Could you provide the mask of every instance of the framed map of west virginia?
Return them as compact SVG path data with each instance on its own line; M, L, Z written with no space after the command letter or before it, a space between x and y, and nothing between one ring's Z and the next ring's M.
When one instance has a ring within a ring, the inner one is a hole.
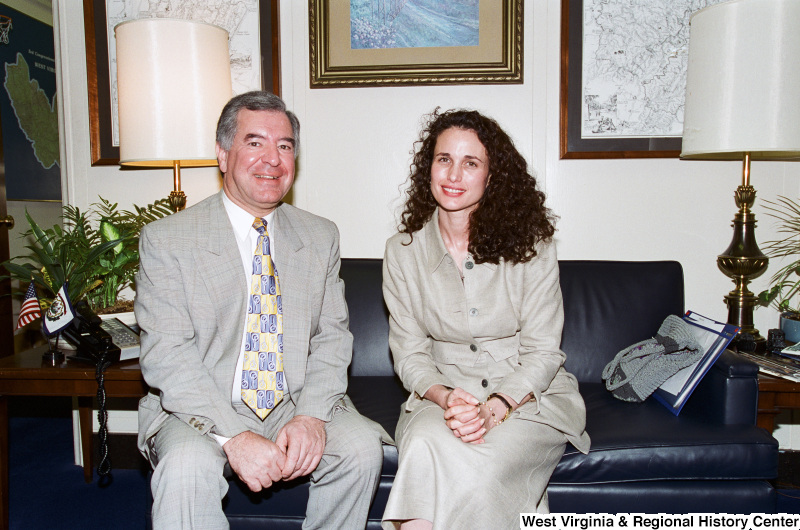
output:
M561 158L614 158L676 157L680 154L683 125L683 112L688 54L689 22L692 13L722 0L562 0L561 49Z
M53 32L52 27L0 3L0 80L0 115L2 127L2 145L4 157L6 182L6 195L8 200L28 200L61 201L61 183Z

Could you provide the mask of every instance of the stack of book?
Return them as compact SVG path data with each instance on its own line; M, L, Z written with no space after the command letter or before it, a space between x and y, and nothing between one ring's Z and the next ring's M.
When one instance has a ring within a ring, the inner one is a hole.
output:
M748 360L758 365L761 372L778 377L793 381L800 382L800 342L781 350L777 353L770 353L760 354L738 351L737 353Z

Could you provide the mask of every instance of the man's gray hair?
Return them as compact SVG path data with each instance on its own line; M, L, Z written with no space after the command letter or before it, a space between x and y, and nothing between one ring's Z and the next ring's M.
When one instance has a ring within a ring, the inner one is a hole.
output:
M299 149L299 138L300 124L295 114L288 110L283 100L274 94L266 91L251 91L233 97L224 107L217 124L216 133L216 140L225 151L230 150L237 130L239 112L244 109L255 111L265 110L270 111L283 112L290 121L293 133L295 157Z

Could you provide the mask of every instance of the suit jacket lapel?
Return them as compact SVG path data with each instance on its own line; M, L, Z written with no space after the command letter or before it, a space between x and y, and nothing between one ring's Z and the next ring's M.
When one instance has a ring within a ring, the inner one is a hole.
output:
M307 267L310 249L306 247L292 224L291 216L287 214L287 208L279 207L274 215L276 256L275 263L281 288L283 312L284 364L290 392L301 388L304 380L310 330L311 309L308 304L307 289Z
M200 275L205 281L215 312L218 330L240 329L246 312L246 290L247 280L244 273L237 243L220 194L218 200L214 202L209 210L208 224L205 228L208 234L204 245L198 244L196 251L196 263L205 269L205 273ZM238 348L239 344L228 346Z

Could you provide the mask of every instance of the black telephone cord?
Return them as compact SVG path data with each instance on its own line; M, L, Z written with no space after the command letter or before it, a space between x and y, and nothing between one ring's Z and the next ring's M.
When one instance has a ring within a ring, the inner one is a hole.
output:
M96 365L96 378L98 385L97 397L98 401L98 413L97 415L99 424L98 435L100 442L100 459L97 467L97 471L100 478L100 485L104 486L110 483L111 477L111 462L109 457L107 421L108 415L106 407L106 394L104 386L104 371L112 363L107 358L107 348L101 355Z

